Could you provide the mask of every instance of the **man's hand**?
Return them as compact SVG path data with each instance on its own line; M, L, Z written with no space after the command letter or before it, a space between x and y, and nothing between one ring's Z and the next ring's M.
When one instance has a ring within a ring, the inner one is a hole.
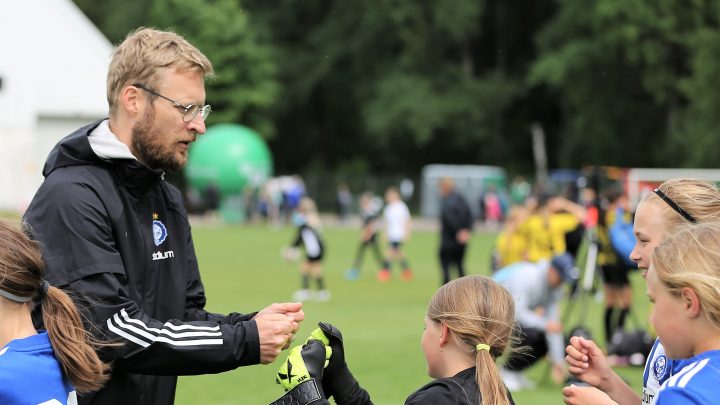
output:
M311 338L305 344L296 346L290 350L286 361L281 365L276 377L276 382L282 386L287 392L298 385L310 379L315 379L318 386L321 386L324 368L327 364L333 350L321 342Z
M291 332L282 348L283 350L289 348L295 338L295 334L299 327L299 323L305 319L305 315L302 309L302 303L274 303L259 312L254 318L255 320L260 316L264 316L270 314L282 314L286 315L292 319L292 328ZM261 344L263 342L261 338Z
M297 323L288 315L277 313L258 313L254 318L258 330L260 345L260 360L261 364L268 364L274 361L282 350L288 346L294 337L294 330L297 330Z
M456 236L456 240L459 244L463 245L467 244L470 239L471 233L469 229L462 229L457 232Z

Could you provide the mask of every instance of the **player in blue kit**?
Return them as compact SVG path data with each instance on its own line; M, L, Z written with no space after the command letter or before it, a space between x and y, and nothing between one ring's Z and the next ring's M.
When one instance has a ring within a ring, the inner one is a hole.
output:
M101 388L108 378L108 366L99 359L94 350L96 346L90 339L84 329L79 312L67 294L60 289L50 286L44 279L44 267L39 244L32 240L18 227L4 220L0 220L0 404L52 404L77 405L76 392L90 392ZM42 306L44 324L47 330L37 331L33 325L31 313L34 304Z
M720 382L720 299L717 293L720 289L720 222L686 226L669 237L655 250L653 262L646 276L648 298L653 304L650 319L665 349L666 356L671 359L682 359L683 367L662 384L655 400L655 405L678 404L706 404L717 403L717 387Z
M602 352L593 341L579 337L572 337L566 349L569 372L592 387L584 387L572 385L563 389L564 402L571 405L602 404L654 404L661 385L687 365L687 360L668 358L662 339L656 340L646 363L643 379L643 390L642 397L638 396L621 377L612 370ZM637 242L630 256L641 271L646 272L654 261L653 254L656 247L668 236L684 225L718 221L720 217L720 192L715 184L707 180L683 178L667 180L645 197L637 207L634 222L634 231Z

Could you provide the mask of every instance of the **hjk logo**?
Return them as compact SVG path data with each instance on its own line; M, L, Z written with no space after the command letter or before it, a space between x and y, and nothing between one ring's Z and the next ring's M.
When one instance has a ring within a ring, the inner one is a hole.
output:
M655 379L659 381L665 374L667 365L667 359L665 355L658 356L653 365L653 375Z
M158 246L166 240L167 236L167 230L165 226L162 222L158 220L153 220L153 236L155 245Z

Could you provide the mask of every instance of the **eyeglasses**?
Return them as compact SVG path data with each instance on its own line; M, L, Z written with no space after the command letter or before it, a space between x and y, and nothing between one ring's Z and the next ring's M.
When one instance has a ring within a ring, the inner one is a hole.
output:
M162 95L156 92L151 90L144 86L136 82L133 86L144 90L154 95L162 98L173 103L178 110L183 113L183 121L187 123L192 121L200 113L204 122L212 110L210 105L201 106L192 104L185 106L176 101Z

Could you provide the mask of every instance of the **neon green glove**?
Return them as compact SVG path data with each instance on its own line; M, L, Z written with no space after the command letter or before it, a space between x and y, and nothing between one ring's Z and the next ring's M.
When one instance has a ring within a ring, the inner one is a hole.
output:
M286 360L282 364L277 372L276 381L279 384L287 391L310 379L315 379L319 387L321 387L324 369L327 365L332 353L332 349L327 345L311 336L307 340L305 344L296 346L291 349Z

